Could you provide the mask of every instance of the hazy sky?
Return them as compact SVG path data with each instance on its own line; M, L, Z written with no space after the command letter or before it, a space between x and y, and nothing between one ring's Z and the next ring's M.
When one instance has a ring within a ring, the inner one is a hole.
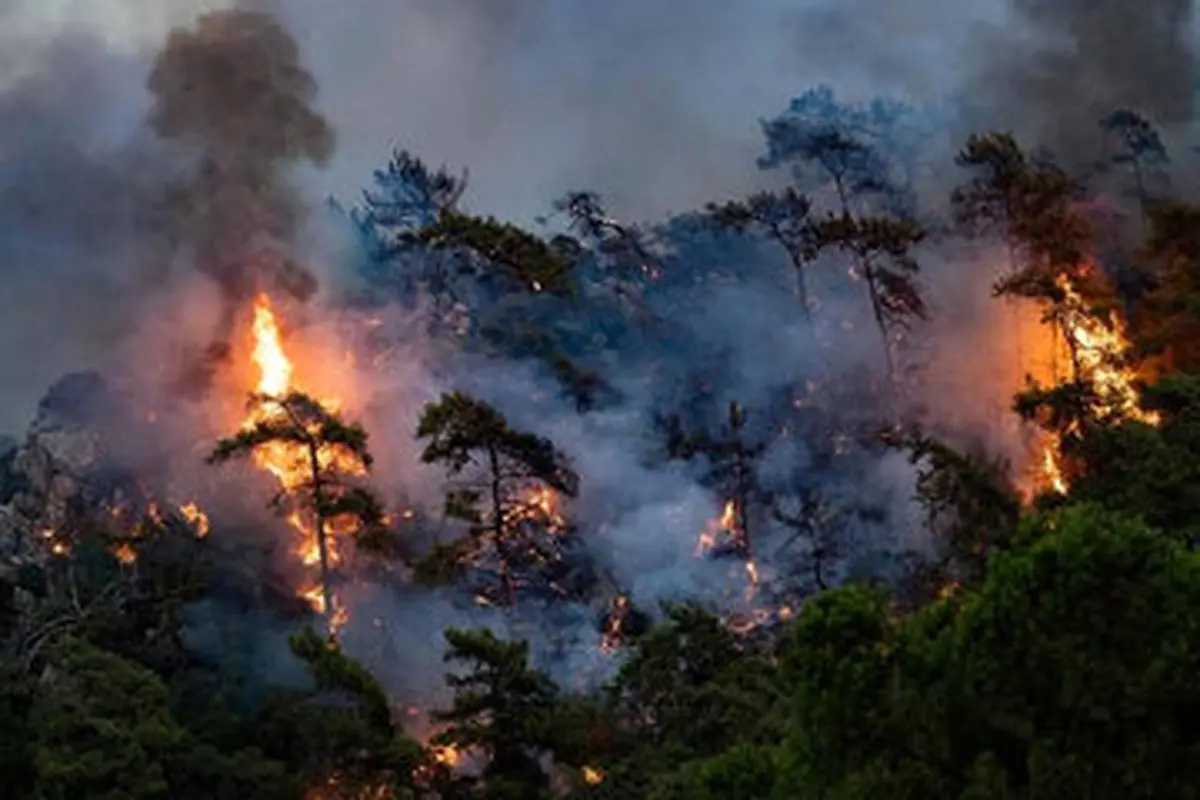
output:
M430 163L471 169L471 209L527 222L568 189L598 189L622 217L657 216L740 194L764 180L753 165L763 146L757 120L781 112L792 96L822 81L855 98L880 93L935 102L961 90L987 109L970 124L1022 130L1084 151L1098 135L1096 111L1130 103L1159 120L1188 118L1195 71L1190 0L935 0L240 0L240 4L270 6L287 22L322 89L318 103L338 131L338 152L329 170L307 177L314 200L330 193L352 202L395 146L406 147ZM65 370L84 366L127 321L119 301L135 291L118 232L121 193L140 172L120 146L138 134L147 104L144 74L170 27L236 0L0 0L0 425L1 429L21 424L47 384Z
M474 208L524 218L545 210L548 198L574 187L599 188L632 214L684 209L722 193L739 191L755 178L752 163L762 144L756 120L783 108L790 96L815 82L830 81L849 92L883 89L933 97L952 87L968 32L997 4L991 0L907 0L604 0L277 0L272 3L289 22L322 86L321 103L340 130L339 158L317 186L344 196L353 195L394 145L411 147L428 160L472 169ZM118 51L152 52L168 28L201 10L231 4L229 0L0 0L0 30L16 31L28 44L70 28L92 31ZM133 102L141 87L129 86Z

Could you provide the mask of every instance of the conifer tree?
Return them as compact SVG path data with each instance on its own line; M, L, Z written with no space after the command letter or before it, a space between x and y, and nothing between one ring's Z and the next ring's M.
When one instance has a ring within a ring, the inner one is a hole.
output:
M437 549L423 565L426 576L444 579L470 569L495 576L500 586L481 590L483 599L510 607L517 602L520 585L540 577L553 587L553 576L561 570L563 553L571 528L555 507L559 496L574 497L578 490L578 476L550 440L512 428L505 417L492 406L460 392L453 392L426 406L418 425L417 438L429 440L422 454L423 463L443 465L453 482L444 499L446 516L469 523L467 538Z
M236 458L246 458L263 449L283 446L295 449L306 474L293 486L281 488L271 503L279 510L297 506L311 517L318 550L323 613L328 616L334 612L332 581L334 568L330 556L330 537L333 525L345 523L359 547L379 552L386 548L384 516L381 506L372 493L352 480L351 473L370 469L374 461L367 447L367 433L359 424L346 422L304 393L293 392L283 397L257 394L251 396L251 408L267 412L254 425L218 442L207 459L210 464L221 464Z
M435 713L435 719L449 726L433 740L434 745L451 746L461 752L475 752L487 758L481 777L484 798L549 798L549 778L538 763L544 753L554 751L560 740L554 733L554 715L558 694L556 685L545 674L530 667L528 643L501 641L489 630L467 631L450 629L444 634L449 646L444 658L446 662L466 666L466 672L446 675L446 682L455 693L451 708Z
M810 199L793 188L788 188L781 192L758 192L741 201L731 201L721 205L709 204L706 210L717 225L741 232L760 232L778 244L785 252L795 273L797 299L806 318L811 321L812 309L805 272L808 265L807 232L812 204Z

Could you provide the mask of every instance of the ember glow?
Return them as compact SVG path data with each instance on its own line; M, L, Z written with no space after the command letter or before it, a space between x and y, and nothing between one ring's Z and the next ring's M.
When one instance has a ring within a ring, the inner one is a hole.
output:
M192 527L197 537L202 538L208 535L210 529L210 525L208 517L205 513L195 502L182 505L179 509L180 514Z
M589 765L584 765L581 770L582 777L587 784L593 786L601 784L605 779L605 774L603 770Z

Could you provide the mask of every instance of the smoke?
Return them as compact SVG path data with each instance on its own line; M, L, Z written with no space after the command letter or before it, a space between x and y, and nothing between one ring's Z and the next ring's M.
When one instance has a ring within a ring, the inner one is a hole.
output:
M333 4L304 0L276 4L310 60L322 87L321 104L340 131L339 156L322 187L352 197L394 143L415 151L432 164L466 165L471 169L471 201L477 210L526 221L546 210L548 200L580 186L602 192L620 217L646 218L693 208L717 196L737 194L763 182L751 165L763 148L758 118L776 114L798 90L825 81L860 99L882 91L930 102L956 86L969 29L995 2L965 4L944 0L919 0L899 6L876 2L753 0L732 4L715 0L693 0L685 4L656 0L522 2L406 0L382 4L356 0Z
M7 126L0 133L0 321L0 410L16 416L59 371L110 353L156 380L215 332L223 345L254 290L270 287L301 302L312 294L317 269L336 278L337 266L309 263L297 253L336 261L336 250L305 215L305 206L327 189L352 197L396 143L429 160L472 168L472 204L479 210L528 221L567 188L589 187L608 195L620 217L649 217L742 193L769 179L753 166L764 145L757 118L777 113L797 91L822 81L855 99L882 92L920 101L967 89L965 113L981 127L1023 126L1060 147L1093 140L1098 108L1127 102L1166 122L1183 121L1190 106L1191 56L1186 8L1163 1L1132 17L1114 3L1013 4L1022 28L1003 36L978 26L1009 18L1004 7L935 0L904 4L696 0L686 6L664 0L499 2L283 0L252 4L276 11L223 10L194 16L199 4L173 4L161 19L121 18L50 29L0 91ZM384 498L391 509L414 506L438 516L442 476L421 463L412 435L421 406L445 388L465 388L494 403L518 426L550 437L576 462L584 490L573 510L596 560L643 609L683 595L725 601L726 565L694 557L696 539L722 503L701 481L702 466L653 464L645 431L665 392L687 393L683 379L716 364L722 381L704 423L718 425L721 409L734 399L756 415L796 381L825 367L785 287L789 265L749 248L733 252L741 285L701 291L684 287L659 302L676 336L661 354L615 353L608 373L626 397L621 407L582 416L555 397L555 385L535 369L438 353L396 309L379 312L388 337L402 344L380 363L346 361L341 346L361 356L363 331L326 330L304 319L363 325L321 305L287 305L298 362L330 367L304 389L341 398L370 429ZM850 524L861 557L926 545L912 537L911 468L899 457L860 452L836 471L825 469L801 432L772 446L761 470L764 481L788 486L801 474L842 506L879 509L878 518ZM436 681L440 630L449 625L502 624L497 614L457 606L444 595L357 586L355 626L383 621L399 686L423 693ZM995 377L977 359L978 333L1001 320L964 301L990 277L980 272L941 287L937 306L961 313L938 322L941 370L925 386L963 411L963 426L988 425L993 407L974 402ZM573 606L538 622L583 644L571 653L595 653L596 608ZM162 447L237 423L238 410L186 409ZM195 457L176 476L216 514L254 516L221 503L228 483L212 483ZM838 361L871 367L879 342L869 323L839 338ZM820 316L831 323L863 318L861 299L829 293ZM219 395L240 404L247 382L229 374ZM221 636L201 627L194 637L215 647ZM575 655L554 662L565 672L579 672ZM775 545L787 532L767 525L765 539ZM173 400L147 391L140 397L168 407ZM1123 50L1112 44L1113 30L1131 38ZM182 24L163 40L155 37L167 22ZM252 488L231 492L252 502Z
M164 206L167 227L176 245L191 251L198 269L220 285L224 303L214 354L226 349L238 315L256 292L269 288L305 300L316 292L315 279L288 250L304 203L287 180L286 168L299 161L325 164L333 153L334 136L330 123L312 108L317 84L302 64L295 41L273 17L253 11L229 10L204 14L190 27L173 31L155 60L146 84L154 100L148 123L163 139L179 141L194 151L198 160L191 176L170 188Z
M20 68L0 91L0 111L6 122L0 129L0 349L0 428L27 425L36 399L63 371L96 364L131 325L141 271L144 242L153 241L140 215L153 190L154 165L130 147L130 120L136 116L124 86L138 77L137 61L111 53L101 40L85 32L71 32L40 48L25 48Z
M1195 12L1192 0L1150 0L1136 4L1119 0L1010 0L1011 18L1006 26L980 32L977 44L981 56L976 79L968 83L963 100L977 112L972 121L1021 132L1077 165L1099 158L1102 142L1098 119L1117 108L1131 108L1172 132L1189 125L1194 105L1197 68Z

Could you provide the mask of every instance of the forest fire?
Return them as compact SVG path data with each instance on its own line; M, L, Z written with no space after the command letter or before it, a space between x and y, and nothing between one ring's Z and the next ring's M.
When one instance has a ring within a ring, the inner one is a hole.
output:
M197 537L200 538L207 536L210 530L210 523L207 515L196 503L192 502L182 505L179 509L180 514L192 527Z
M1057 356L1071 364L1076 378L1087 380L1095 389L1098 408L1092 409L1101 417L1120 417L1156 426L1160 415L1140 409L1134 383L1137 374L1124 362L1128 346L1122 323L1113 315L1099 317L1090 309L1068 275L1060 274L1054 283L1064 296L1056 319L1064 340L1057 345ZM1062 463L1061 435L1052 433L1044 437L1040 461L1041 478L1045 486L1058 494L1065 494L1070 486ZM1074 421L1064 434L1074 433L1078 423Z
M716 548L719 536L723 533L731 537L735 536L737 510L735 501L731 499L726 502L719 518L710 522L706 528L700 535L696 548L695 555L700 556L710 553Z
M294 377L295 367L285 349L279 323L269 297L262 293L255 301L252 330L253 344L251 358L259 373L255 394L261 400L279 400L301 389ZM304 566L330 568L342 563L342 555L336 543L338 536L348 533L349 525L336 517L328 520L325 541L318 535L312 513L298 510L287 515L288 525L299 535L293 553ZM253 450L253 459L256 466L274 476L285 494L305 486L312 479L313 463L307 448L303 443L292 441L270 441ZM301 588L299 593L316 611L329 619L332 635L346 622L347 612L327 590L322 580ZM243 422L243 430L253 430L257 425L285 419L292 413L282 403L256 402ZM361 475L364 470L363 466L332 448L319 448L315 455L319 468L336 470L344 474ZM322 399L322 405L334 412L340 406L336 399Z

